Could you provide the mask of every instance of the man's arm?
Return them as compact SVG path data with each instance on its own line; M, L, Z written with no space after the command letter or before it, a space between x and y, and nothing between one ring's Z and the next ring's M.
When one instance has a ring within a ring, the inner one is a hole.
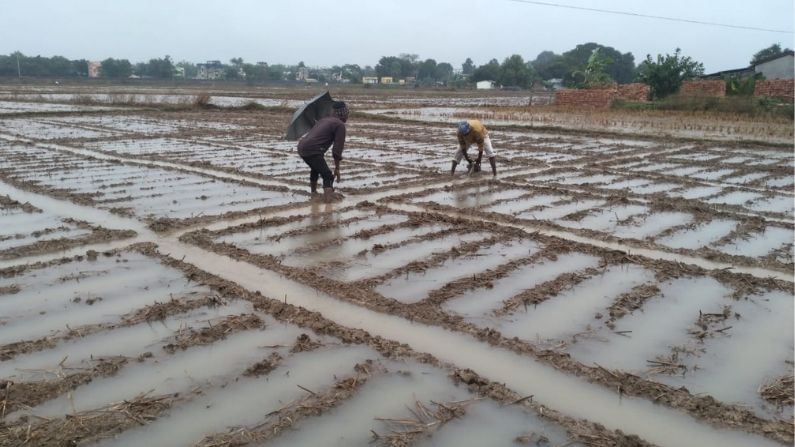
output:
M337 128L335 132L335 137L334 144L332 149L332 153L334 161L335 168L334 169L334 175L337 182L341 181L340 180L340 163L342 159L342 153L344 149L344 145L346 137L346 128L345 124L340 124Z
M469 163L473 163L470 157L468 156L467 152L468 146L463 136L459 135L458 136L458 140L460 148L463 154L464 159Z

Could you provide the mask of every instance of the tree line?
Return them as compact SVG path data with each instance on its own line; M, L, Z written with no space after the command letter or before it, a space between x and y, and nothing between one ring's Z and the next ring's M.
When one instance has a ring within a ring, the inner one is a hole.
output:
M366 76L411 80L411 84L426 86L439 85L465 87L479 81L488 80L504 87L527 88L540 83L560 82L563 86L576 88L591 87L615 83L644 82L652 86L652 97L662 97L677 90L681 81L704 75L703 64L681 54L678 48L673 54L659 55L655 58L649 55L637 65L632 52L623 53L612 47L591 42L578 45L571 50L558 54L551 51L543 51L533 60L527 61L516 53L502 60L492 59L478 67L469 57L457 69L450 63L429 58L423 60L416 54L405 53L394 56L382 56L375 66L351 64L320 68L308 68L303 62L293 65L258 63L248 63L239 57L230 59L228 64L221 64L221 79L244 79L251 82L286 81L309 78L322 82L344 82L359 83ZM0 55L0 76L65 77L87 77L90 63L86 59L70 60L61 56L46 57L38 56L33 57L17 52L9 55ZM131 63L128 59L107 58L100 63L99 76L118 79L134 76L154 79L197 78L201 65L186 61L175 63L168 55L161 58L153 58L146 62ZM750 64L791 51L775 44L754 54Z

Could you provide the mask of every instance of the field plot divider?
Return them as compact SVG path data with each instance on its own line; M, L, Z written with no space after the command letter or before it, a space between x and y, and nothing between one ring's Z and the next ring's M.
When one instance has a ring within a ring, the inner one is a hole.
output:
M607 242L600 240L581 236L574 233L546 228L524 223L507 223L479 216L478 221L487 222L506 227L515 228L530 232L536 232L540 234L590 245L609 250L619 250L627 253L646 257L656 260L689 263L708 270L719 269L730 269L736 273L743 273L760 278L772 278L788 282L794 282L791 273L754 267L741 267L728 263L716 262L705 259L657 250L634 247L612 242ZM422 212L425 210L420 206L402 203L390 203L386 206L397 211L416 212ZM470 215L465 212L439 211L435 212L456 218L473 219Z
M502 383L522 395L534 395L536 400L557 410L638 435L655 444L685 446L720 445L726 446L765 445L780 445L771 440L727 428L718 430L679 411L642 399L630 398L618 399L614 392L565 374L534 359L500 348L496 348L469 335L454 333L441 328L410 321L398 316L381 313L334 298L313 288L286 278L280 274L251 264L180 242L169 241L159 246L158 251L237 284L250 291L266 290L268 295L282 297L288 303L319 313L340 325L363 329L372 335L407 344L417 351L431 354L441 361L472 369L490 380ZM519 376L515 372L518 367L527 373ZM653 419L655 424L642 423Z
M298 192L287 187L285 183L265 180L243 175L238 175L208 168L200 168L184 164L172 162L149 160L143 160L139 158L127 157L116 155L110 155L104 152L87 149L79 149L51 143L39 143L32 140L19 138L4 134L0 134L0 139L12 142L17 142L33 144L42 148L66 152L79 156L90 157L101 160L110 161L115 161L150 167L156 167L189 172L220 179L242 182L268 187L286 188L291 192Z
M556 184L553 186L543 183L534 183L531 178L523 184L511 179L506 180L500 180L508 186L519 188L529 186L543 188L554 189L574 194L586 194L592 196L600 196L606 200L615 195L602 191L582 188L577 185L568 185ZM732 211L729 213L739 216L745 217L758 218L773 223L792 224L793 220L782 219L773 217L763 216L754 213L739 211ZM646 205L652 205L654 202L639 195L630 193L629 196L630 200ZM511 173L510 177L513 178L519 176ZM725 194L722 192L716 195ZM735 184L730 187L736 187ZM774 191L767 191L768 193Z

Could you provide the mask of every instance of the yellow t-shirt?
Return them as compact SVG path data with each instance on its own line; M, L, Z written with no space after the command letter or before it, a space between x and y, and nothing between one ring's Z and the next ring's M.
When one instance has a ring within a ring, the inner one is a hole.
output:
M470 127L470 132L465 135L458 135L458 139L461 149L465 149L472 144L477 144L479 152L484 150L484 140L487 135L487 131L484 125L478 120L467 120Z

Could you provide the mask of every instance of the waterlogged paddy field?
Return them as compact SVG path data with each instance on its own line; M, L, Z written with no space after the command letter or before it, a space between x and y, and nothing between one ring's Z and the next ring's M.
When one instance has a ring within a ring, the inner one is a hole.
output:
M499 176L448 172L456 141L451 126L433 123L441 110L516 108L530 101L522 96L351 91L349 101L361 108L413 107L412 122L356 115L350 121L338 203L325 205L309 197L306 167L282 135L292 108L314 92L284 89L217 92L213 104L231 107L253 100L267 108L202 110L182 105L193 91L133 90L119 91L0 91L0 267L0 445L371 445L706 446L790 445L793 441L793 147L774 145L651 138L638 128L631 136L506 129L487 121L498 157ZM100 106L68 103L89 93ZM113 103L121 95L135 95L135 105Z

